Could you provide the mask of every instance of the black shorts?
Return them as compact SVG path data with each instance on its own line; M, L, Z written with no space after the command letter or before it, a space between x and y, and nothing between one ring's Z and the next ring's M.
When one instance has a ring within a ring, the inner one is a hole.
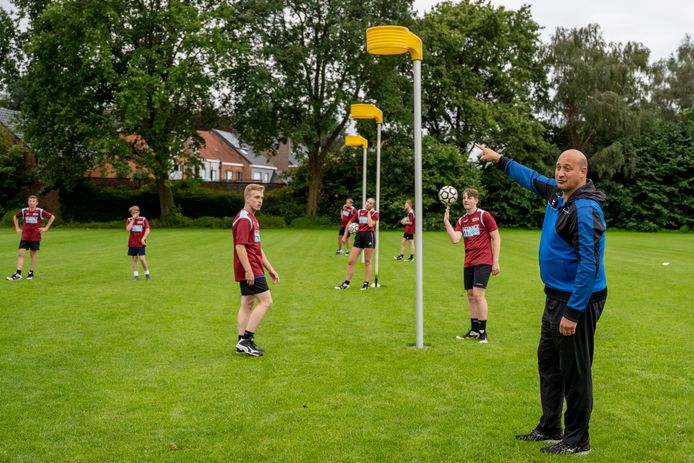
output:
M129 247L128 250L128 255L131 256L145 256L145 252L146 248L145 246L141 246L139 247Z
M40 248L40 241L28 240L20 240L19 247L19 249L24 249L34 251L38 251Z
M413 240L414 238L414 234L408 233L404 233L403 236L404 239L409 240Z
M345 226L341 226L339 229L338 235L340 236L344 235L345 230Z
M376 243L375 238L375 233L371 231L366 232L358 232L354 241L353 247L364 249L369 248L375 248Z
M474 287L481 288L486 288L489 278L490 278L492 266L487 264L480 265L464 268L464 288L468 290Z
M266 278L263 276L257 276L254 280L254 285L249 285L245 280L239 282L242 296L247 296L259 294L269 291L269 289Z

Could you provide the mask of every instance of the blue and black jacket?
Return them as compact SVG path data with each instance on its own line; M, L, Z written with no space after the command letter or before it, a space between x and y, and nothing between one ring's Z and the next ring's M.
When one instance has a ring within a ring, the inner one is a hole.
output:
M589 302L606 298L607 288L603 261L605 245L605 235L606 225L601 207L606 195L596 190L590 179L565 202L555 180L547 178L515 161L502 156L498 163L498 168L520 185L544 198L547 202L539 249L539 262L541 276L547 295L567 302L564 316L573 321L578 321L587 308Z

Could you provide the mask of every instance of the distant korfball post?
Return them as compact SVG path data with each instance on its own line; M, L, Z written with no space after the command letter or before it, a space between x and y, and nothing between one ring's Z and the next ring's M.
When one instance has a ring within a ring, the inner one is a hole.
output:
M423 58L423 48L421 39L406 28L401 26L377 26L366 29L367 53L378 55L391 55L409 53L413 61L414 75L414 116L415 190L415 210L422 212L422 147L421 124L421 62ZM423 217L416 221L415 239L416 255L416 348L424 348L423 331L423 270L422 247L422 229Z
M351 118L356 119L376 120L377 126L376 161L376 210L380 212L380 178L381 132L383 121L383 112L373 104L351 104ZM377 288L380 286L378 281L379 269L379 238L380 220L376 225L375 273L373 287Z

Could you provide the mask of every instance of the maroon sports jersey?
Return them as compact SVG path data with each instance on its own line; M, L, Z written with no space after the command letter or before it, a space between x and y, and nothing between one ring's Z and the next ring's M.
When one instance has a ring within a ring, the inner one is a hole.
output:
M346 228L347 225L356 214L357 211L355 207L351 206L344 206L341 210L341 216L342 226Z
M251 268L255 277L264 276L264 271L262 263L262 254L259 223L253 214L245 209L242 209L235 217L232 230L234 243L234 260L233 258L235 281L245 281L245 270L238 257L236 251L236 245L243 245L245 246Z
M490 233L498 229L496 222L490 213L481 209L477 209L474 213L465 215L458 219L456 224L455 231L462 232L464 238L465 252L465 260L464 267L468 267L485 264L492 265L493 261Z
M140 247L145 246L142 242L142 238L146 230L150 228L147 219L144 217L140 216L134 219L131 217L126 220L126 225L132 221L134 221L133 225L130 230L129 236L128 247Z
M368 213L366 209L358 209L356 216L356 220L359 225L358 232L374 232L374 227L369 226L368 221ZM378 221L378 212L374 211L372 215L372 220Z
M39 230L44 224L44 219L49 220L53 215L39 207L32 210L27 207L23 209L14 216L22 220L22 231L21 240L28 241L40 241L42 237Z
M410 234L414 234L415 232L415 213L413 209L410 209L408 212L407 218L410 222L411 223L405 225L404 233Z

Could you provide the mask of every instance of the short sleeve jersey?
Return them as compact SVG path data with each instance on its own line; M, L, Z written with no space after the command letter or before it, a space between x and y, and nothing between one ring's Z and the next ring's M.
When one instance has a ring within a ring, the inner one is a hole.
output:
M49 220L53 215L41 208L35 208L33 211L28 208L24 208L14 216L23 221L21 240L28 241L41 241L41 234L39 230L44 225L44 220Z
M236 252L236 245L243 245L245 246L251 268L255 277L265 276L262 264L262 254L260 232L260 227L259 223L253 214L245 209L242 209L236 216L234 220L232 229L234 246L234 260L233 258L235 281L245 281L245 270Z
M365 209L359 209L357 212L357 219L359 227L358 230L360 232L373 232L375 227L369 226L368 221L368 211ZM379 213L375 210L372 215L372 220L378 221Z
M470 267L480 265L493 265L493 260L490 233L498 229L496 222L490 213L481 209L477 209L474 213L465 215L458 219L456 224L455 231L462 232L464 240L465 250L465 260L464 267Z
M408 212L407 218L410 222L411 223L405 225L404 233L410 234L414 234L415 232L415 213L413 209L410 209Z
M342 225L343 227L348 226L347 225L356 214L357 210L352 206L343 206L342 210L341 211L341 217Z
M140 216L136 218L131 217L126 220L126 225L131 222L134 222L130 230L129 236L128 247L140 247L145 246L142 242L142 238L146 230L150 228L148 221L145 217Z

